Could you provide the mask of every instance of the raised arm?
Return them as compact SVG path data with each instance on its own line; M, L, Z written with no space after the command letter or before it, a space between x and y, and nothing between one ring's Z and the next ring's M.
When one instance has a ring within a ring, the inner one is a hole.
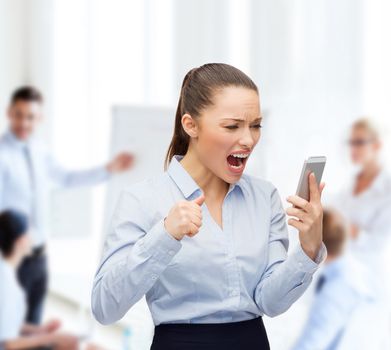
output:
M83 170L69 170L59 165L51 155L47 155L47 164L48 172L52 180L59 185L65 187L71 187L95 185L106 181L113 174L123 172L131 168L134 160L133 155L124 152L119 154L106 164L101 166Z
M106 239L102 262L95 277L92 294L92 310L95 317L101 324L110 324L122 318L127 311L150 290L169 263L181 247L181 243L170 235L164 228L164 218L150 222L149 217L143 210L143 203L128 189L122 193L116 208L112 222L112 227Z
M271 218L269 238L269 253L268 266L256 288L255 292L254 299L262 313L272 317L280 314L284 312L302 295L309 285L315 272L320 264L326 257L326 249L321 240L321 232L315 232L316 235L320 235L320 248L316 251L306 240L308 251L305 251L303 247L303 240L301 239L300 243L289 256L287 255L288 245L288 235L286 223L286 216L280 199L277 190L274 190L271 195ZM321 230L321 226L318 222L322 217L311 218L312 224L308 223L308 231L304 236L312 234L312 230ZM317 236L314 245L314 247L317 243L318 238ZM314 257L308 252L314 252Z

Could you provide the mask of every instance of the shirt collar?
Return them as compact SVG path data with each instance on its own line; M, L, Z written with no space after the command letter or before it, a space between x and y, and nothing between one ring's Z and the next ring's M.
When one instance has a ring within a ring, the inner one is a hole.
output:
M180 161L184 156L180 155L174 155L171 161L167 170L169 175L179 188L186 199L192 199L197 197L201 193L201 189L189 173L185 170ZM243 184L243 180L241 178L239 181L233 184L230 184L227 194L229 193L237 187L242 188Z

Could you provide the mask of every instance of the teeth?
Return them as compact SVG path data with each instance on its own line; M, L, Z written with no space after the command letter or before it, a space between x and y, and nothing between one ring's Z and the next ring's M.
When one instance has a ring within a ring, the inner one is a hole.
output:
M238 169L242 167L242 165L238 166L235 166L230 164L229 166L233 168Z
M239 158L247 158L248 156L248 154L232 154L231 156Z

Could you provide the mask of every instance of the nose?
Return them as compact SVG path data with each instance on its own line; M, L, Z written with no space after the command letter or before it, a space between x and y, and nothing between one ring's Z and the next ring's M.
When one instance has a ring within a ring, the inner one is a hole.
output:
M252 149L256 141L254 136L249 128L244 128L244 130L239 141L239 144L244 147L251 149Z

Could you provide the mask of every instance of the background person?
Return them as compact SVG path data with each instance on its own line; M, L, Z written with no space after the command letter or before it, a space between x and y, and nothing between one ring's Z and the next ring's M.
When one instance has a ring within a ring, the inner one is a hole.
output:
M298 350L381 350L389 348L389 333L386 325L387 313L378 301L370 280L370 271L350 254L345 248L348 238L348 225L335 210L326 209L323 215L323 238L328 254L325 265L320 273L315 290L315 296L310 310L308 319L293 349Z
M52 183L65 187L92 185L100 183L108 179L110 175L128 170L133 165L133 155L126 153L121 153L112 160L108 164L91 169L79 171L70 171L60 167L41 144L35 135L42 118L42 107L43 99L41 93L33 87L26 86L18 89L12 95L8 110L8 130L0 137L0 211L9 208L15 208L27 214L31 223L31 234L33 249L32 254L23 261L18 272L21 285L26 291L28 306L26 321L37 324L41 321L43 303L46 293L48 280L47 261L45 250L46 236L44 228L44 221L46 213L45 195Z

